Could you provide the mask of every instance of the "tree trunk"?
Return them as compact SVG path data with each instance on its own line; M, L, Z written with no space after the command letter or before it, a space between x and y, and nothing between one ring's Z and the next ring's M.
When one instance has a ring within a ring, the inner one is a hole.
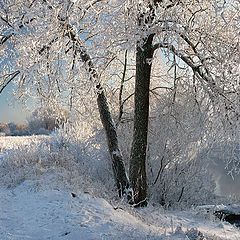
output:
M86 48L82 45L74 30L69 23L66 26L68 31L67 32L67 36L71 39L75 46L79 54L82 61L85 65L86 71L88 72L90 80L96 84L97 96L97 100L98 108L102 124L104 128L106 134L109 152L111 156L112 161L112 165L115 179L119 195L121 198L126 192L128 195L129 189L129 181L127 176L123 159L121 152L119 148L118 139L116 129L109 108L105 94L103 89L99 81L99 76L90 56L87 52Z
M121 152L118 145L118 139L116 130L115 125L112 119L104 92L101 88L101 86L97 85L98 90L101 90L98 94L97 100L100 116L107 138L108 147L111 157L112 161L112 165L116 183L118 189L119 197L123 197L121 196L128 193L129 186L129 182L128 178L126 174L124 163L123 161Z
M154 51L152 47L152 43L154 35L155 34L151 34L145 39L144 44L138 43L137 47L136 58L136 67L135 90L135 102L134 123L134 127L133 138L130 161L129 178L130 176L130 184L133 190L133 199L135 206L145 206L147 203L147 189L146 166L146 157L147 141L148 129L149 107L149 96L150 80L152 61Z

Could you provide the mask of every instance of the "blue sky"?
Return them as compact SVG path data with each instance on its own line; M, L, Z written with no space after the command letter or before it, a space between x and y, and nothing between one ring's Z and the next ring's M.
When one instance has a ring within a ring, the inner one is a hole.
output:
M12 93L13 89L11 86L9 86L4 89L4 90L0 95L0 122L7 122L23 123L26 121L26 117L28 114L26 107L22 104L12 97Z

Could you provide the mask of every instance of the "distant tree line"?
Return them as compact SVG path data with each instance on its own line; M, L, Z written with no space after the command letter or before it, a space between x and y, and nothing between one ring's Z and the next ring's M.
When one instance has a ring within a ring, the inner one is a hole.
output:
M0 123L0 135L3 136L15 136L30 135L27 124L19 124L12 122L8 123Z
M57 110L49 107L42 107L35 109L27 120L26 124L20 123L16 123L12 122L8 123L0 123L0 136L16 136L37 135L47 135L49 134L57 128L58 128L66 122L69 116L68 112L64 109Z

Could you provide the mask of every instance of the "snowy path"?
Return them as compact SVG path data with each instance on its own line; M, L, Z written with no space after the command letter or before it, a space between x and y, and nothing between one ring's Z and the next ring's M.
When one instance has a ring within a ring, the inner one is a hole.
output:
M14 189L0 189L0 240L59 240L63 239L72 240L105 240L135 239L158 240L187 240L185 234L179 234L173 233L177 226L182 225L184 230L194 227L198 229L209 236L216 236L208 239L218 240L223 239L236 240L240 239L240 231L227 223L212 222L201 217L197 217L195 213L189 212L169 212L163 213L151 207L145 208L139 211L142 220L121 209L114 210L113 206L105 200L101 198L96 198L88 194L81 193L77 193L77 197L72 197L70 192L62 190L38 190L36 181L25 181Z
M131 215L121 210L115 210L108 202L103 199L94 198L87 194L83 194L75 198L72 197L70 193L56 190L41 191L37 192L32 190L25 183L13 190L0 190L0 240L23 240L32 239L36 240L53 239L72 239L70 240L89 239L161 239L155 230L153 233L149 227Z

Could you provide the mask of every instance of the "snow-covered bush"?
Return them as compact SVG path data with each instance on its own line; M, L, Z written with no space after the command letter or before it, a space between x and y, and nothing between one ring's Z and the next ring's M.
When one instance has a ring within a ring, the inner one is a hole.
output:
M162 205L169 206L190 206L194 204L201 204L213 201L213 193L215 186L214 182L208 169L208 164L204 156L200 158L197 153L208 144L205 139L207 132L207 111L200 111L197 107L194 97L183 92L181 96L176 98L174 104L163 98L157 104L155 119L150 123L151 133L149 137L149 158L148 156L149 181L151 192L151 197L158 200Z
M203 234L204 233L201 233L198 229L194 228L192 228L186 232L186 234L189 240L202 240L206 239Z
M9 135L10 135L11 132L9 127L8 124L4 123L0 123L0 132L2 136Z
M151 201L157 202L166 207L189 207L193 205L208 203L215 201L214 191L215 187L215 183L209 170L208 158L204 155L199 153L204 149L209 148L208 144L213 137L209 134L209 127L210 125L208 113L208 106L202 98L202 104L198 105L194 95L184 90L180 91L175 96L174 102L172 94L164 94L157 100L155 100L151 106L151 116L149 124L148 149L147 156L147 168L149 192L149 197ZM118 126L120 141L125 159L128 159L130 154L132 123L128 122Z
M48 107L41 107L34 110L31 115L28 119L28 127L30 132L34 134L40 134L38 135L44 134L48 134L56 128L57 128L62 124L66 122L68 118L68 112L64 109L57 108L57 107L50 106Z
M4 154L4 159L1 163L0 181L2 186L14 187L22 182L26 180L33 180L39 183L38 187L65 188L73 190L77 190L80 189L87 192L92 192L96 195L102 196L109 195L113 192L115 196L115 192L114 185L109 157L107 152L103 150L99 146L97 139L87 139L85 140L79 139L77 134L73 135L72 133L77 129L73 127L66 127L60 130L52 136L43 138L41 141L33 141L29 144L20 146L16 149L9 150Z

